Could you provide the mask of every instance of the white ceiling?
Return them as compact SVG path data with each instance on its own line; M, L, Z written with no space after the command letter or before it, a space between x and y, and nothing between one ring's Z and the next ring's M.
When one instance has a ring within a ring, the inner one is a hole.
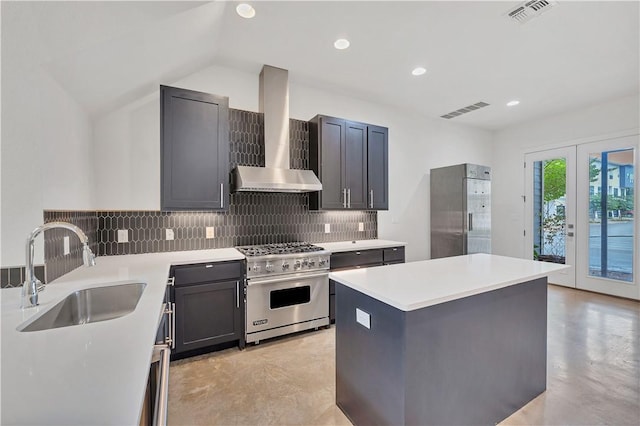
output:
M520 2L303 2L251 2L257 10L255 19L247 20L236 15L234 2L81 2L2 4L2 37L3 59L19 57L24 65L41 65L94 117L157 90L158 84L178 79L214 63L258 73L263 63L288 69L291 80L436 117L482 100L492 105L450 120L489 129L497 129L540 117L638 93L640 80L640 2L576 2L559 0L558 5L540 17L523 25L508 20L504 13ZM333 48L333 40L346 36L351 42L350 48L341 52ZM409 73L418 64L427 67L427 75L414 77ZM507 108L506 101L520 99L520 106Z

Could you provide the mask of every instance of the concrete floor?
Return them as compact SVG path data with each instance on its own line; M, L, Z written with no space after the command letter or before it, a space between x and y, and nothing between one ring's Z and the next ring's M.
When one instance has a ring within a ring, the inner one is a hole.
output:
M335 404L334 328L326 330L299 334L261 343L242 352L232 349L171 363L171 372L168 422L174 425L351 425ZM640 303L556 286L550 286L548 310L548 390L501 423L505 425L525 424L589 425L593 424L640 425Z

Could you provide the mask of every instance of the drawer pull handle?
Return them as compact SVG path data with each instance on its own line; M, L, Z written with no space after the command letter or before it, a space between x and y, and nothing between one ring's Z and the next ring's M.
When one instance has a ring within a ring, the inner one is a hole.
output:
M204 267L207 268L211 268L214 266L212 264L208 264Z
M394 251L395 251L399 250L396 248L391 249Z
M358 251L357 250L356 255L360 255L362 253Z

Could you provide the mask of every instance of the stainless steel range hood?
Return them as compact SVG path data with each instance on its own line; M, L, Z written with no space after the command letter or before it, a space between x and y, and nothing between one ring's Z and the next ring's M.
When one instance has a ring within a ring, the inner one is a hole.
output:
M233 191L272 192L310 192L322 190L322 185L312 170L297 170L289 168L289 102L288 71L286 70L265 65L260 73L259 88L259 111L264 114L265 158L265 167L237 166L232 172Z

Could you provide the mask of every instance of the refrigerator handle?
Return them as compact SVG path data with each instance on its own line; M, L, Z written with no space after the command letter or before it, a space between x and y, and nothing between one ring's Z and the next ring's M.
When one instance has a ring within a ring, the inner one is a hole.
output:
M468 213L468 230L471 231L473 230L473 213Z

